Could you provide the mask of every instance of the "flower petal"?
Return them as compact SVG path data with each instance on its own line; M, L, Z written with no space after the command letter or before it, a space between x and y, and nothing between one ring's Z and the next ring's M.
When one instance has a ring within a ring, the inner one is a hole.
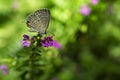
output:
M62 48L61 44L55 41L54 42L54 46L53 44L54 47L59 49Z
M24 41L21 41L23 47L30 47L31 43L31 42L27 40L22 40Z
M24 39L22 40L29 40L29 36L25 34L23 35Z

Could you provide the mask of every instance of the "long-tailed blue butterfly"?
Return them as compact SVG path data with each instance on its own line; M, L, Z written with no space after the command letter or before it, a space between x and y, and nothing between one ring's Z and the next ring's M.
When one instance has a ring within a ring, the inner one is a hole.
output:
M41 34L46 33L46 30L48 27L50 19L50 10L48 9L42 9L38 10L31 14L27 16L26 23L28 28L29 26L30 30L28 31L33 32L39 32Z

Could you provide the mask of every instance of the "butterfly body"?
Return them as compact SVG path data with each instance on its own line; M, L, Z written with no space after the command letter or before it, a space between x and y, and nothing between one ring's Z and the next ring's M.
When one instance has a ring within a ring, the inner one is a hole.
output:
M27 26L31 29L28 31L33 32L39 32L41 34L46 33L46 30L48 27L50 19L50 10L46 9L42 9L38 10L33 13L29 15L28 16L26 22Z

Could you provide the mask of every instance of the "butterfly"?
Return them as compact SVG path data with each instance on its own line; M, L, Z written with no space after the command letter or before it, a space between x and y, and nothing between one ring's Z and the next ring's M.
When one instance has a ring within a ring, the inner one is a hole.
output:
M39 32L37 33L42 34L46 33L46 31L48 27L50 19L50 10L48 9L42 9L38 10L31 14L27 16L26 23L28 28L29 26L30 30L28 31L33 32Z

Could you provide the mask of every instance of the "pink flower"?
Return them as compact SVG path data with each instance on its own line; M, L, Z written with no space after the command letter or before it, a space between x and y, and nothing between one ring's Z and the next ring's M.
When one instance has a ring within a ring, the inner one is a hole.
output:
M91 11L88 5L82 5L80 8L80 13L85 16L89 15Z
M42 46L45 47L51 47L52 46L59 49L61 48L61 46L58 42L53 40L52 38L54 37L51 36L47 36L49 37L44 37L44 39L42 41Z
M21 42L22 46L25 47L30 47L31 43L30 39L28 35L24 34L23 36L23 40Z
M56 48L60 49L61 48L61 44L56 41L54 41L53 46Z
M4 75L8 74L8 67L7 66L3 64L4 65L0 65L0 71L1 69Z
M23 47L30 47L31 43L29 40L22 40L21 42Z
M99 1L100 0L91 0L91 2L93 5L97 5Z

